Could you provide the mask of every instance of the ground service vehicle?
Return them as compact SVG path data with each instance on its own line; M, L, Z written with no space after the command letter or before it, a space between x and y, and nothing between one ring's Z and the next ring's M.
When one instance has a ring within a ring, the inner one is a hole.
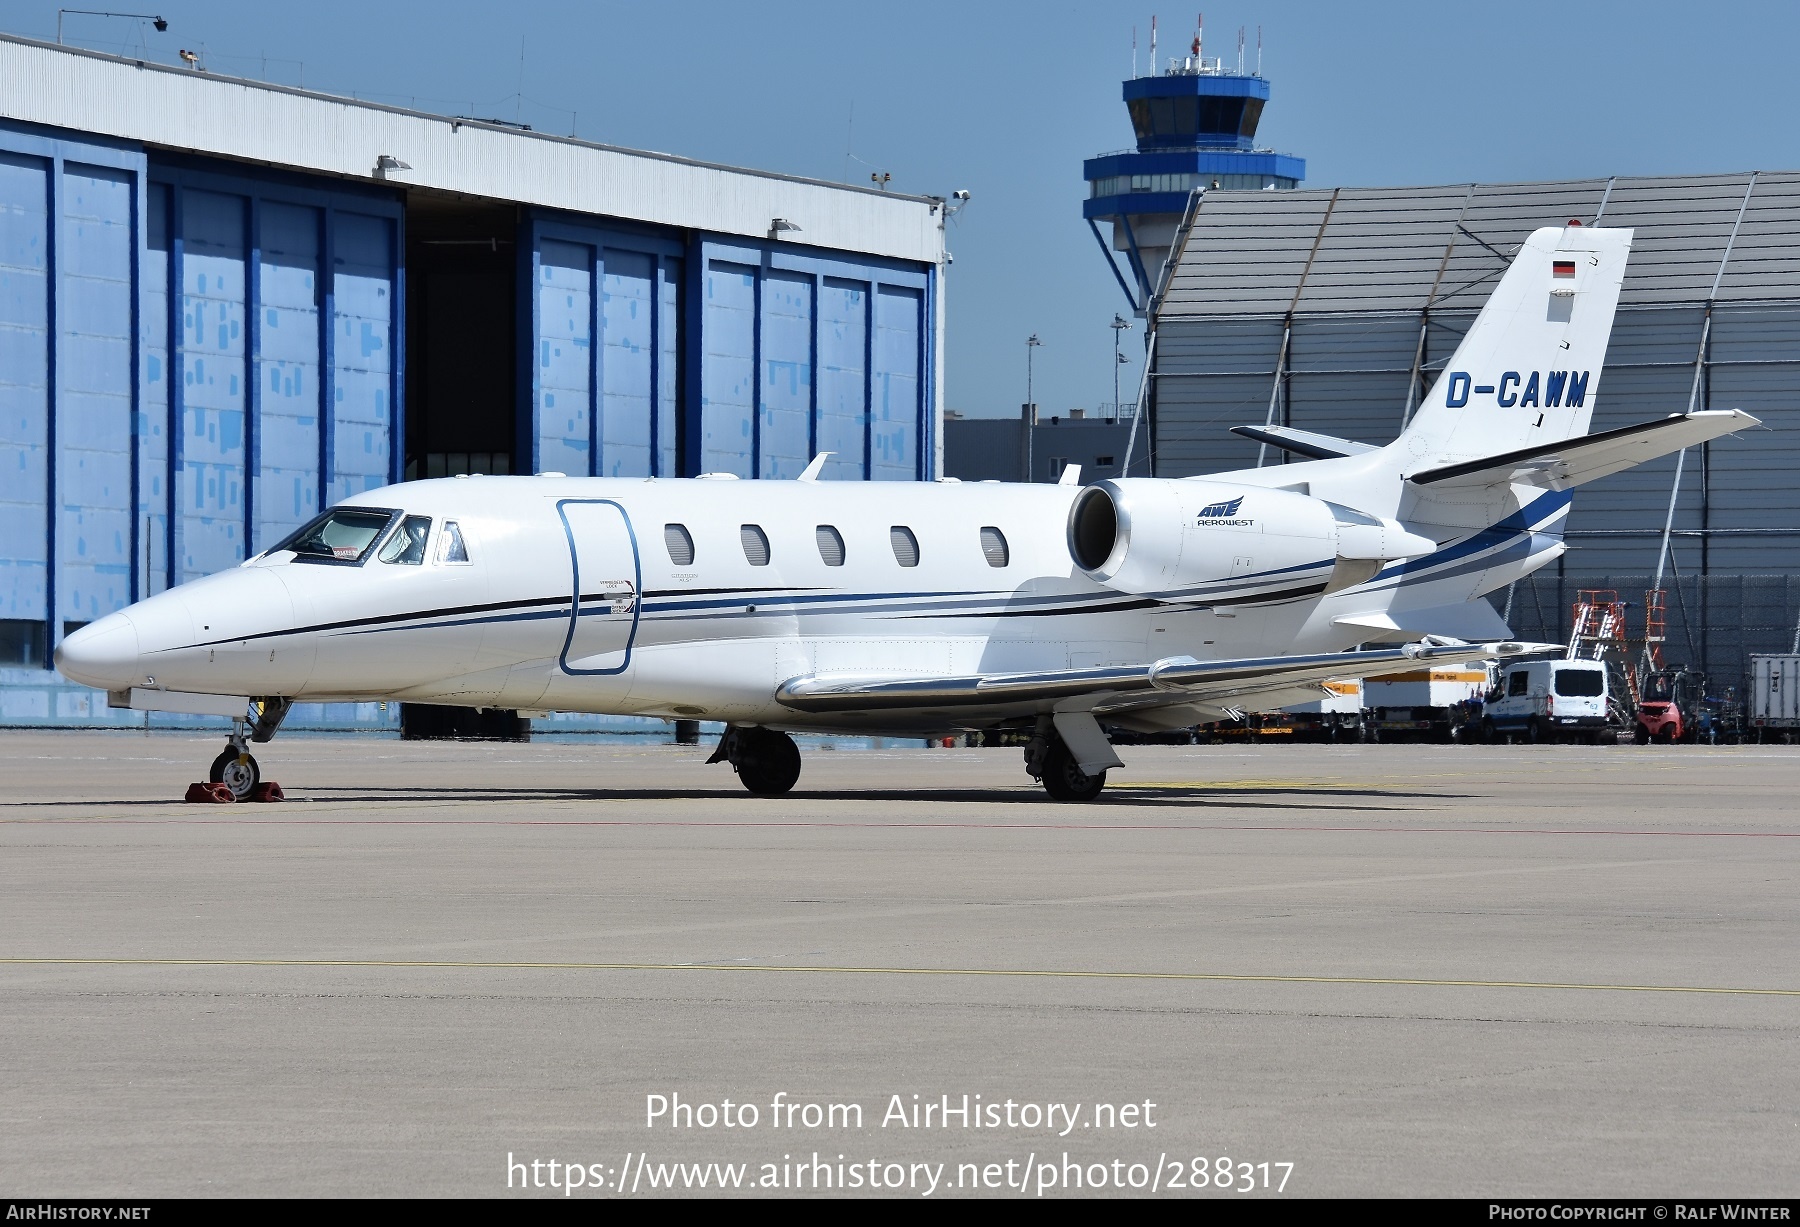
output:
M1633 734L1634 741L1640 745L1656 742L1662 744L1698 741L1708 721L1706 708L1705 675L1680 666L1650 673L1645 677Z
M1520 736L1531 743L1558 740L1573 736L1590 743L1612 736L1607 714L1608 683L1605 663L1593 660L1541 660L1506 666L1486 700L1480 726L1482 740L1491 742L1502 737Z

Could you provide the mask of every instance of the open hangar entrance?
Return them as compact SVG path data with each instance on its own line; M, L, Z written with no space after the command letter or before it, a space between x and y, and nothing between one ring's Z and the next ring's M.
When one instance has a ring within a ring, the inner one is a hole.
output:
M515 205L417 189L406 192L406 398L411 410L406 425L404 476L409 480L467 473L504 474L513 472L512 455L519 422L516 317L519 211Z

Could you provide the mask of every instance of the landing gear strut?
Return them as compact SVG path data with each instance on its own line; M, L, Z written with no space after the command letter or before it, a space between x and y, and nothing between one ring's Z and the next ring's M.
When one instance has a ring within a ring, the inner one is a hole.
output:
M709 763L729 761L743 784L752 794L776 796L787 793L797 781L801 772L801 756L793 739L787 734L760 727L727 727Z
M265 743L271 740L291 707L291 700L280 698L266 698L256 703L254 723L249 716L235 718L226 749L213 761L209 773L209 782L226 785L236 802L250 801L257 792L261 779L259 766L248 750L248 743Z
M1067 802L1085 802L1094 800L1105 787L1107 771L1103 768L1091 773L1084 771L1054 726L1045 720L1024 750L1028 774L1038 780L1052 799Z

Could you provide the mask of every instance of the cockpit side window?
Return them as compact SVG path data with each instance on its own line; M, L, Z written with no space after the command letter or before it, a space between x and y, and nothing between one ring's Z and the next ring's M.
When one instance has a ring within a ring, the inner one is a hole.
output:
M430 517L418 516L407 516L392 534L377 556L382 562L392 564L419 565L424 562L431 523Z
M325 512L272 548L270 552L292 551L295 555L295 561L345 565L361 565L389 525L401 514L396 510L379 508L343 507Z
M471 562L464 538L456 521L446 521L440 534L439 561L446 564L467 564Z

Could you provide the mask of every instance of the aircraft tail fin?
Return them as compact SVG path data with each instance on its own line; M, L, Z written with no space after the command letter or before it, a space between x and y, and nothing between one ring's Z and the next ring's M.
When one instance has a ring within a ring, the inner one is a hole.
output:
M1572 226L1538 229L1527 239L1394 448L1412 463L1447 464L1462 459L1501 455L1587 433L1633 235L1631 229Z

